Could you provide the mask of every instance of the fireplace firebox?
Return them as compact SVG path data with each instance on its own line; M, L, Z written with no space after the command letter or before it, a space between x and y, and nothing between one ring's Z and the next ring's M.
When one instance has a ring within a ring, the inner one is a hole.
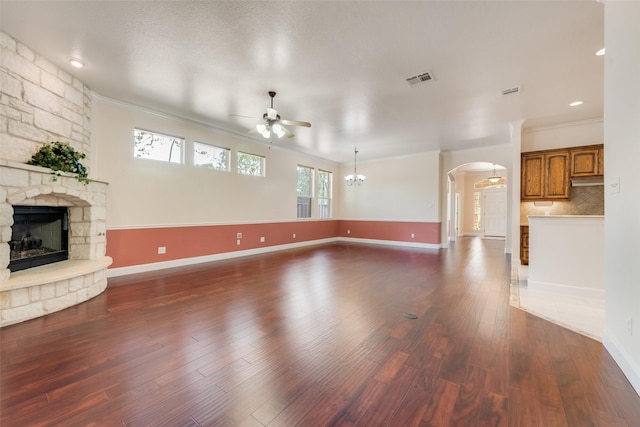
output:
M24 206L14 206L14 221L11 238L9 242L10 252L10 259L9 268L12 272L61 261L68 259L68 211L66 207Z

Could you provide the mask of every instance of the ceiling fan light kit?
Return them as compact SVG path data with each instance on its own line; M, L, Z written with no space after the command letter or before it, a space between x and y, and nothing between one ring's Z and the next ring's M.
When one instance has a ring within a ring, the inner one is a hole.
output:
M345 177L346 184L350 186L357 185L359 186L363 184L366 178L366 176L365 175L357 174L357 155L358 151L356 147L354 150L354 173L346 176Z
M262 117L262 122L255 125L255 130L266 139L271 138L272 133L281 138L286 135L290 138L294 136L293 133L283 126L283 124L293 126L311 127L311 123L307 122L291 120L284 120L273 107L273 99L276 95L276 91L269 91L268 93L271 99L271 104ZM239 116L243 118L247 116Z

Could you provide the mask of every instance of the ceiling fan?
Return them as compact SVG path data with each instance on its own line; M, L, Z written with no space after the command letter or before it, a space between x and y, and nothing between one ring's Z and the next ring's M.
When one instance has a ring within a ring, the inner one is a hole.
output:
M276 135L279 138L285 135L290 138L295 135L282 125L293 126L312 127L309 122L282 119L278 112L273 107L273 99L276 95L276 91L269 91L268 93L271 99L271 105L262 116L262 121L249 131L249 133L259 133L265 138L270 138L272 133ZM249 117L247 116L242 116L234 115L237 117ZM252 118L259 119L258 117L250 117Z

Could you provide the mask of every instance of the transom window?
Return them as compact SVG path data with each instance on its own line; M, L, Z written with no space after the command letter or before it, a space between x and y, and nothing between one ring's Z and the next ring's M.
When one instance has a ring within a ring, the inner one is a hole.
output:
M318 218L331 218L331 205L332 183L332 173L327 171L319 170L318 173L318 187L317 191L318 197Z
M229 149L216 146L209 144L194 141L193 151L194 159L194 166L199 167L225 171L230 171L230 151Z
M241 152L237 152L237 167L238 173L247 175L258 176L265 176L265 157L257 155Z
M134 157L139 158L161 161L172 163L183 163L183 150L185 139L180 137L171 136L149 131L138 129L134 129Z
M297 218L311 218L311 205L313 194L313 169L305 166L297 166Z

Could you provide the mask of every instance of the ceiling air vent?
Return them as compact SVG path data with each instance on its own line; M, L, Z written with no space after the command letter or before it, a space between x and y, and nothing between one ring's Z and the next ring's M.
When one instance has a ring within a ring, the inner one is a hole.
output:
M409 85L411 87L415 86L419 84L428 82L434 80L433 75L429 72L425 72L420 74L406 79L406 81Z
M500 91L500 94L503 96L515 94L518 94L520 91L520 87L513 87L511 88L505 89Z

